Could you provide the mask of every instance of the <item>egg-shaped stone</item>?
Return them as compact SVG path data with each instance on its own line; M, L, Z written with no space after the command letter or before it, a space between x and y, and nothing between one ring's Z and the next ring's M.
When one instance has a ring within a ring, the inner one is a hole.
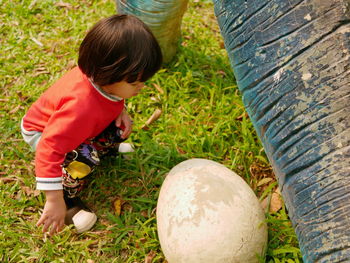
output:
M259 262L258 256L263 258L267 244L267 228L263 211L253 191L243 179L226 167L216 162L204 159L191 159L174 166L166 177L161 188L157 205L157 227L161 248L168 262L174 263L244 263Z

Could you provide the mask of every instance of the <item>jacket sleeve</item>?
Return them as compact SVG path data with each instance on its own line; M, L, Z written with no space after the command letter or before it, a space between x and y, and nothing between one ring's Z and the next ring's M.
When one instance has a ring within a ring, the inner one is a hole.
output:
M37 146L35 158L35 169L37 185L37 189L42 190L55 190L62 189L62 168L61 166L67 153L75 149L88 138L90 137L94 129L94 121L91 120L88 102L80 106L73 98L64 103L50 118L47 125L43 131L42 136Z

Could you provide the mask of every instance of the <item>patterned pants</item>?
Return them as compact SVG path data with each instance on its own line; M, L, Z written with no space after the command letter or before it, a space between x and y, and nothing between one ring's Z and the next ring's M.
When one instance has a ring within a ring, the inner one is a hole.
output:
M119 144L125 140L120 137L122 132L121 128L117 128L113 121L101 134L96 137L84 142L78 148L67 154L64 162L62 166L63 181L63 185L65 196L69 198L74 198L84 187L87 183L87 177L89 176L96 166L100 164L100 157L108 155L112 155L118 152Z

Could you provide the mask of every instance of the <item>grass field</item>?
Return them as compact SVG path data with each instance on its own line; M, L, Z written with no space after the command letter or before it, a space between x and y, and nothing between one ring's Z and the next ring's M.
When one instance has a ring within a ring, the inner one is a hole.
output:
M128 109L135 122L134 131L129 140L136 146L136 152L130 155L130 159L116 158L106 159L93 177L90 187L83 195L90 207L96 211L99 221L91 232L79 234L67 226L60 234L50 238L45 235L35 226L44 203L44 195L35 189L35 176L33 170L33 155L21 139L19 127L20 121L26 110L48 86L76 64L78 46L87 30L99 19L115 13L115 1L99 0L94 1L80 0L68 0L64 1L42 0L0 1L0 45L0 85L1 89L0 108L0 148L0 262L152 262L166 262L161 251L157 235L155 209L160 188L168 171L179 162L191 158L205 158L220 162L240 175L252 188L260 200L273 200L271 208L265 210L269 229L269 239L265 262L301 262L301 256L295 235L283 204L281 207L274 197L278 196L277 184L265 154L243 106L223 44L210 1L191 0L183 22L182 41L174 61L164 66L158 74L147 82L147 86L141 94L127 102ZM161 109L162 113L160 119L151 125L149 130L140 129L155 109ZM119 199L122 205L120 215L116 214L112 204Z

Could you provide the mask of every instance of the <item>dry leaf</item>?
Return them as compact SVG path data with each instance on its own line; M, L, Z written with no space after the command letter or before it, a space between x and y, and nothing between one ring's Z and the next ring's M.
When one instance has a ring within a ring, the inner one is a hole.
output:
M259 187L268 183L272 181L274 179L270 178L264 178L258 182L257 186Z
M67 53L55 55L57 56L55 57L59 59L65 57L70 54L68 51Z
M247 113L245 112L243 112L240 116L236 117L236 120L241 121L242 121L244 117L247 119L249 117Z
M271 196L268 196L264 198L260 203L261 206L264 211L266 211L268 206L268 201L270 197Z
M270 205L270 212L274 212L272 213L279 211L282 207L282 199L280 195L278 193L274 192L272 195Z
M156 103L157 99L156 98L152 96L151 98L150 96L150 100L155 101Z
M35 5L37 1L38 0L33 0L28 7L29 11L30 10L34 7L32 6L36 6Z
M0 177L0 181L4 182L5 184L8 183L17 181L17 178L11 177Z
M34 77L44 74L50 74L50 73L47 69L45 64L38 64L35 69L35 73L33 75Z
M152 263L153 260L156 255L156 252L152 250L152 251L147 254L149 255L146 255L145 259L145 263Z
M145 237L141 238L140 239L139 241L144 244L147 240L147 238L143 238Z
M186 47L188 46L188 42L187 41L183 41L181 44L181 46Z
M148 211L147 210L143 210L142 212L141 210L141 215L146 218L148 218Z
M110 221L106 219L102 218L100 218L99 221L100 224L106 227L110 226Z
M26 207L25 210L26 212L35 213L37 212L37 208L35 207Z
M163 88L162 90L159 85L154 83L153 84L153 85L157 90L160 94L164 94Z
M22 102L28 99L30 97L28 96L24 96L21 91L18 91L17 94L19 98Z
M156 109L149 119L145 122L145 123L141 128L145 130L147 130L149 125L153 123L155 121L161 116L162 112L160 109Z
M17 106L10 111L9 114L14 114L15 113L20 109L21 105L19 105Z
M41 42L37 39L33 37L31 37L31 40L37 44L38 46L43 47L44 46L42 42Z
M266 197L262 202L261 200L261 205L264 211L269 207L269 211L270 213L274 213L278 211L282 208L283 203L281 195L276 192L275 192Z
M32 194L35 198L36 197L40 195L40 190L34 190L31 188L27 186L21 186L22 191L28 196L32 196Z
M50 53L54 53L58 44L59 43L55 42L53 43L52 43L49 51Z
M121 249L119 253L119 254L121 257L121 258L125 259L129 258L129 254L128 249L124 249L126 248L122 249Z
M224 70L220 70L216 72L217 74L218 75L222 75L220 76L226 77L226 72L222 71Z
M72 5L71 4L60 1L61 2L56 3L55 6L64 8L71 9L72 7Z
M40 71L36 72L34 75L33 73L33 77L36 77L40 75L46 74L50 74L50 72L48 71Z
M94 263L95 261L91 259L87 259L87 263Z
M128 211L126 212L132 213L133 211L133 207L129 204L126 202L122 204L122 210L124 211Z
M178 153L183 154L184 154L188 153L179 147L176 147L176 148L178 152Z
M122 200L118 198L113 202L113 207L115 211L115 214L118 216L120 216L121 212L122 202Z

